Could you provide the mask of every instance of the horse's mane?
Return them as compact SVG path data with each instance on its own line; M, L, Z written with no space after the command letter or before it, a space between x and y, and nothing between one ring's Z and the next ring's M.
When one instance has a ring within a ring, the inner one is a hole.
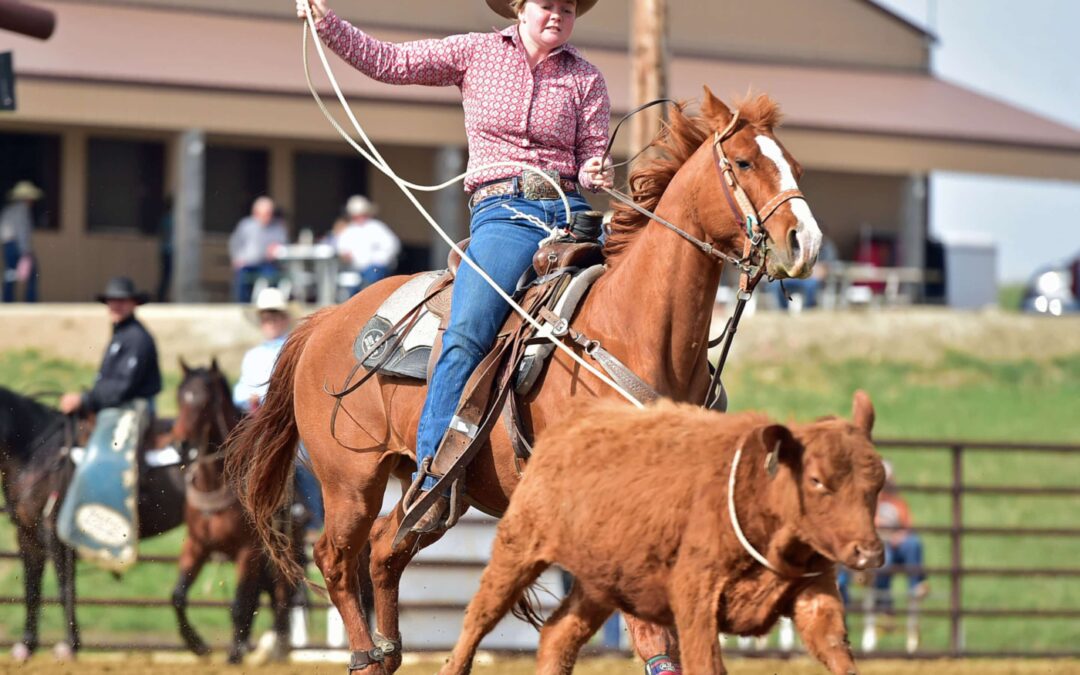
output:
M634 168L628 180L630 192L637 204L649 211L654 211L676 173L697 150L710 134L717 130L717 120L708 114L708 102L698 116L684 113L687 103L683 101L672 109L670 118L649 146L655 155ZM604 251L608 265L616 264L620 256L648 222L648 218L632 208L619 202L613 202L614 215L609 225ZM760 94L739 100L737 107L741 121L757 128L771 129L779 124L781 117L779 107L768 95Z
M16 459L25 462L32 457L39 446L50 439L43 438L42 434L48 431L50 426L60 420L61 414L57 411L6 388L0 386L0 454L9 453Z

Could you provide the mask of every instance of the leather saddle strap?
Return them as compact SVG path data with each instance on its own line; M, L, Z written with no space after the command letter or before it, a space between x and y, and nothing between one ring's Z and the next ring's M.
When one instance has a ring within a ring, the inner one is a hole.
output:
M599 340L591 340L582 333L571 330L570 335L573 341L583 348L584 352L596 361L613 380L636 398L640 403L648 403L656 400L661 397L652 387L616 357L601 346Z

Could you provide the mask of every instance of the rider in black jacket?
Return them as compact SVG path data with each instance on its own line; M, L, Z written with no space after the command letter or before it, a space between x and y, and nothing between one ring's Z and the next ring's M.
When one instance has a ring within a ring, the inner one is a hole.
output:
M137 291L130 278L118 277L109 281L104 292L97 296L98 301L107 304L113 325L113 337L105 352L99 372L92 389L84 393L70 393L63 396L60 402L61 412L87 414L122 405L136 399L148 399L152 411L153 399L163 388L154 338L134 316L135 307L147 301L147 294Z

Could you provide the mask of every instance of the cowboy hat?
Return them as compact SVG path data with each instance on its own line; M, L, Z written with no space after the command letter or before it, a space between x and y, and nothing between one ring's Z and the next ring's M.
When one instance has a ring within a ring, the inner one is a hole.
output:
M26 200L36 200L40 199L44 196L44 192L38 188L30 181L23 180L18 182L8 193L8 199L13 201Z
M509 19L516 19L517 15L511 7L511 0L486 0L489 7L499 15ZM597 0L578 0L577 5L577 16L583 15L591 9L597 2Z
M149 299L149 294L141 291L137 291L134 282L128 277L121 276L110 279L106 285L104 292L97 295L96 300L101 303L105 303L110 300L119 300L130 299L134 300L137 305L145 304Z
M354 195L347 200L346 208L346 212L350 217L369 216L373 216L378 211L377 206L367 198L361 195Z
M257 296L254 304L254 308L257 313L268 311L279 312L285 314L289 314L289 309L288 300L284 293L278 288L268 286L260 291Z

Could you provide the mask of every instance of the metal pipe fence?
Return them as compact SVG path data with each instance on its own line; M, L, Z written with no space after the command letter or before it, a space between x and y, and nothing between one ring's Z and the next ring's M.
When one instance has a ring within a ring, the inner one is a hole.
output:
M1080 642L1066 647L1037 651L1004 651L968 650L964 644L963 623L965 618L990 619L1033 619L1080 621L1080 608L1045 609L1000 607L964 607L964 580L971 577L1080 579L1080 566L1063 566L1057 560L1041 566L1036 559L1026 567L1009 567L978 564L965 560L963 549L964 541L976 537L1026 537L1080 539L1080 528L1070 527L965 525L964 496L975 495L1000 498L1013 497L1080 497L1080 487L1023 485L978 485L965 482L964 457L976 453L1014 453L1080 456L1080 445L996 443L948 440L875 440L876 447L883 453L916 451L948 453L951 476L946 484L899 484L899 491L910 494L945 495L949 497L949 525L915 526L915 532L947 537L950 549L948 566L895 565L883 568L877 572L899 574L925 574L949 577L950 587L947 608L918 608L919 616L948 619L948 649L920 650L915 652L879 651L860 653L860 657L907 658L971 657L1080 657ZM164 590L160 598L134 598L78 597L79 605L173 609L168 593ZM414 568L473 570L479 572L485 564L481 562L465 562L448 559L427 559L414 562ZM183 649L179 644L155 644L89 643L83 649ZM402 610L429 611L465 611L461 603L402 602ZM778 649L747 650L729 647L728 652L754 656L785 656L792 652ZM228 601L192 599L188 605L194 608L228 608ZM142 556L140 563L177 565L176 556ZM0 597L0 604L22 604L21 596ZM308 607L312 609L326 609L331 606L325 601L315 600ZM19 559L15 551L0 551L0 559ZM868 609L852 606L846 611L853 615L867 614ZM43 598L43 604L59 604L57 597ZM322 648L326 645L313 645L309 648ZM11 646L0 640L0 647Z

